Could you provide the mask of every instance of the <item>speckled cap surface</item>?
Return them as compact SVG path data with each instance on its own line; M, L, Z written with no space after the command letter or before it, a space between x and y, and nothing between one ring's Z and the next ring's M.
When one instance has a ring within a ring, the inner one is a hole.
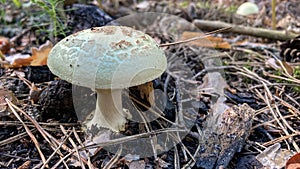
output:
M139 85L152 80L160 76L165 70L167 66L167 61L163 50L158 45L155 40L148 35L140 31L124 26L104 26L84 30L71 35L58 42L52 49L48 57L47 64L52 73L69 82L76 85L97 89L119 89Z

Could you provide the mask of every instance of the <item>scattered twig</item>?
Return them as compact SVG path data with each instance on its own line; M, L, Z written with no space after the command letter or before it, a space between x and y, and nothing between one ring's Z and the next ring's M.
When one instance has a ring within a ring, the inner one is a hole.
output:
M44 169L46 166L54 156L59 150L69 137L70 137L71 133L68 134L67 132L65 135L66 136L62 142L54 151L48 158L46 162L42 165L40 169Z
M104 169L108 169L112 168L112 167L117 161L121 155L123 147L122 149L122 145L121 145L118 150L115 154L113 158L102 168Z
M279 79L284 80L295 83L300 84L300 80L294 78L290 79L292 78L288 78L284 77L271 74L272 73L265 72L265 75L270 77Z
M16 141L20 140L20 139L25 137L29 135L28 134L27 132L22 132L24 133L20 133L14 136L8 138L4 140L1 140L0 143L0 147L11 143ZM36 131L35 129L31 129L30 131L31 133L35 133Z
M85 169L85 167L80 157L79 150L78 152L78 147L75 143L72 138L68 137L68 139L71 144L74 148L76 152L77 158L78 159L82 169ZM62 131L64 134L64 135L68 135L68 134L64 127L61 125L60 127Z
M21 113L29 120L33 123L36 128L47 142L48 142L53 150L55 150L56 145L60 145L61 143L62 142L56 139L41 127L36 121L36 120L31 117L26 113L18 107L10 102L10 101L6 99L14 109L15 109ZM62 144L62 148L67 151L68 151L70 155L73 155L73 151L67 146L68 145ZM62 159L62 155L59 150L58 152L61 158L62 162L66 163L65 162L64 160L65 158L64 156ZM83 162L86 163L88 162L82 157L81 157Z
M263 143L262 145L266 147L272 145L276 143L279 143L283 141L284 140L286 140L296 136L299 136L300 134L300 133L293 133L295 134L291 134L276 138L268 142Z
M269 108L269 109L277 123L281 128L286 135L290 135L288 131L283 125L280 121L277 116L273 110L272 106L271 108L271 104L270 100L273 100L271 93L265 84L264 87L268 94L265 94L265 98L267 105ZM293 145L295 146L293 147L297 150L299 150L299 148L294 140L291 140ZM281 118L283 117L279 115Z
M230 31L230 32L235 33L253 36L264 38L266 38L276 40L288 40L296 37L297 35L298 34L290 33L289 33L282 31L271 30L260 28L247 27L245 26L235 25L219 21L211 21L195 19L193 23L200 29L207 30L213 30L222 28L226 27L230 27L232 28Z
M194 166L194 165L196 161L196 157L200 151L200 148L203 146L200 144L198 144L197 149L196 148L194 155L193 153L193 158L191 158L191 159L188 163L183 166L183 168L189 168L189 166ZM199 137L203 134L201 133L202 131L199 126L198 123L196 126L198 134L198 139L200 140L201 138Z
M72 130L75 137L77 141L81 147L84 147L84 145L81 140L74 127L73 126ZM95 168L91 163L90 156L87 156L88 164L87 164L89 168L90 169L94 169Z
M185 133L188 131L186 130L180 129L174 128L176 129L170 128L164 128L166 129L161 129L153 131L151 131L147 133L143 133L130 136L123 137L111 140L104 142L99 143L90 145L88 145L79 149L80 150L86 149L90 149L100 147L108 146L118 144L135 140L142 138L148 137L152 135L155 135L163 133L181 132Z
M175 142L173 142L174 148L174 168L180 168L180 163L179 154L177 148L177 143Z
M134 95L130 95L130 98L137 103L145 108L149 109L147 110L149 111L159 118L160 118L169 123L175 126L178 126L177 123L175 123L169 120L163 116L162 117L163 111L162 113L158 108L157 110L161 112L156 112L152 107L149 107L137 99ZM138 111L138 108L133 104L133 106L135 106ZM142 115L142 113L139 114ZM144 122L146 122L145 120ZM155 105L154 106L155 108Z
M180 87L180 84L179 79L176 79L176 90L175 88L176 94L176 98L178 106L178 110L176 112L177 116L176 114L176 121L175 119L176 123L177 123L181 126L185 124L184 121L183 114L183 110L181 98L181 94L182 94L179 85Z
M272 0L271 10L272 12L272 29L275 30L276 28L276 0Z
M204 35L192 38L185 40L175 42L163 44L158 45L161 47L163 47L173 45L177 45L179 44L186 43L197 40L205 38L212 35L213 34L227 31L231 29L233 27L224 27L222 28L218 28L218 29L204 34Z
M74 149L73 151L71 151L57 162L51 169L57 169L60 164L64 161L66 160L64 159L68 159L67 158L75 153Z
M77 123L64 123L50 122L52 123L39 122L40 125L47 130L51 130L50 128L48 129L46 128L49 127L56 127L61 125L66 126L70 126L70 127L74 126L78 126L81 124ZM22 123L18 121L0 121L0 126L22 126ZM30 122L23 122L29 127L34 127L34 125ZM56 132L56 129L52 129L53 132L55 130Z
M13 155L6 153L0 153L0 156L3 156L13 158L12 160L14 161L16 159L24 160L25 161L29 159L27 158L20 156ZM30 160L33 162L40 162L41 160L40 159L32 158ZM1 163L0 165L1 167Z

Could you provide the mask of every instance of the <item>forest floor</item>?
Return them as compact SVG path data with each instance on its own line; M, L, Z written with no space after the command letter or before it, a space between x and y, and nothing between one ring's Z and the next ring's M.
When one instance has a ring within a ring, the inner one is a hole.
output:
M300 3L296 1L276 1L276 22L272 21L271 1L254 1L258 7L258 13L247 16L238 15L236 11L243 2L230 0L194 1L181 0L177 1L133 1L127 0L105 1L65 1L59 4L57 0L41 1L4 1L0 1L0 51L0 168L16 168L20 169L35 168L125 168L133 169L150 168L230 168L296 168L300 166L300 73L300 39L296 37L300 32ZM154 105L145 97L142 88L132 87L123 91L123 108L132 114L153 119L147 123L131 120L125 125L125 130L118 133L103 129L96 137L88 135L81 127L81 123L94 108L96 103L96 95L94 90L70 84L51 73L47 66L48 55L54 45L65 37L78 31L107 24L129 26L147 33L157 41L165 52L168 63L166 71L157 79L149 83L154 89ZM183 41L196 37L202 37L198 40L177 44L169 44L174 42ZM230 27L225 30L219 30L225 27Z

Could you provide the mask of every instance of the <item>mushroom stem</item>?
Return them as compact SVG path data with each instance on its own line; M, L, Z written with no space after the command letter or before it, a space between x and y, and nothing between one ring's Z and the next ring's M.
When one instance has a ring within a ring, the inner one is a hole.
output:
M113 89L115 90L107 89L96 89L97 95L97 99L96 108L94 114L94 115L91 120L86 122L86 126L88 130L92 130L93 125L94 126L98 128L103 127L108 128L114 131L118 131L125 130L125 126L126 120L122 107L122 89Z

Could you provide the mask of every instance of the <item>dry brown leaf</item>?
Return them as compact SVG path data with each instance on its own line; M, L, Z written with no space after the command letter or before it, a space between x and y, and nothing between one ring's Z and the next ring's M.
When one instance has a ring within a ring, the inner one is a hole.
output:
M7 65L4 66L11 68L15 68L25 66L31 65L30 64L32 60L28 58L32 57L28 54L24 54L18 53L17 54L11 55L5 58L5 60L9 62ZM17 63L16 61L17 59Z
M46 43L42 45L38 48L35 47L31 48L32 53L32 57L34 57L33 61L31 62L31 66L37 66L46 65L47 63L47 59L50 52L53 46L53 44L49 41L46 42Z
M5 54L9 52L11 47L11 44L8 38L4 37L0 37L0 51L4 54Z
M222 38L217 37L213 37L209 36L209 37L193 41L189 42L188 43L188 44L203 47L215 48L224 49L230 49L231 47L231 45ZM203 36L205 34L197 32L194 32L184 31L180 39L180 41L183 40L185 40L199 36Z
M6 98L15 104L18 104L18 100L17 99L11 91L4 89L0 89L0 117L6 116L10 116L11 115L10 111L11 112L9 108L8 110L8 106L5 100L5 98ZM14 118L13 116L12 118Z
M289 159L286 164L286 167L284 168L289 169L295 169L300 168L300 153L298 153L296 154Z
M285 61L281 61L282 63L282 64L286 70L289 75L293 76L294 71L293 67L286 62Z
M32 56L26 58L22 58L14 57L13 62L12 62L10 67L15 67L30 66L28 65L35 66L40 66L45 65L47 64L47 60L49 53L53 46L53 44L49 41L46 42L46 43L42 45L38 48L34 47L31 48Z
M276 70L281 70L283 69L282 66L284 67L285 70L286 68L287 73L292 76L294 71L293 67L286 62L285 61L281 61L282 65L281 67L280 62L274 59L275 58L272 58L268 59L265 63L266 65L271 67Z
M289 159L286 164L286 169L295 169L300 168L300 153L298 153L296 154Z

